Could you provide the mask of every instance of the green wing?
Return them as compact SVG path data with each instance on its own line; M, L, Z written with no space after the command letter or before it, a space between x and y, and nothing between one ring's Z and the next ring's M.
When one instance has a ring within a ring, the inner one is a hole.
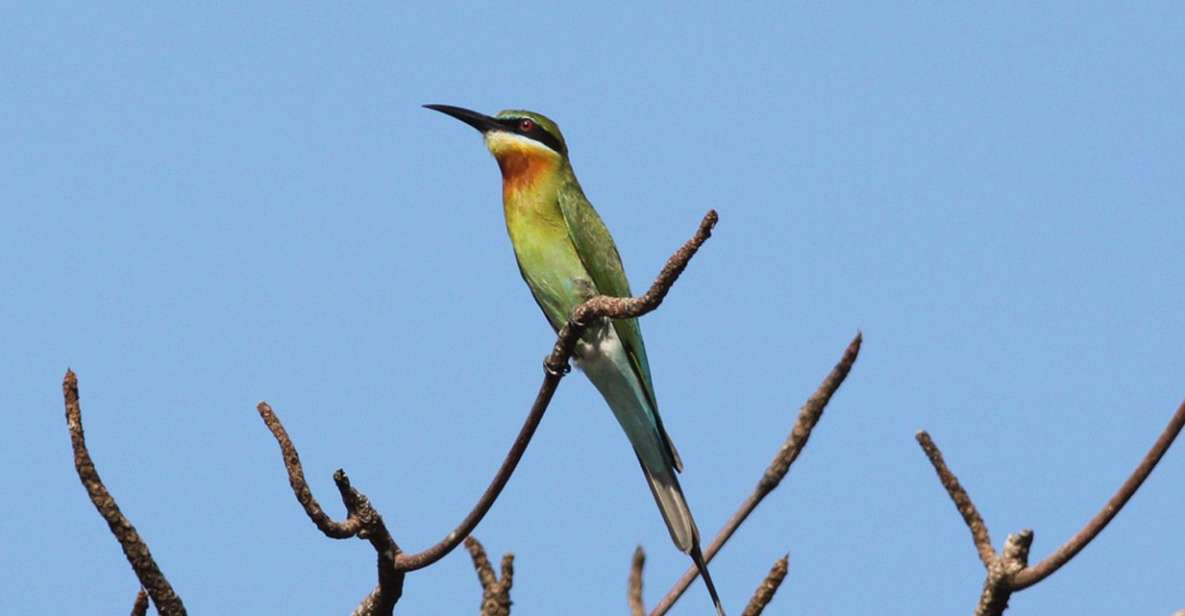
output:
M575 246L582 263L600 294L616 297L633 297L616 245L603 221L588 201L574 176L570 174L558 190L558 202L567 226L570 238ZM666 442L673 464L678 470L682 470L681 460L662 424L651 378L645 347L637 319L620 319L613 322L617 334L642 384L651 407L658 430Z

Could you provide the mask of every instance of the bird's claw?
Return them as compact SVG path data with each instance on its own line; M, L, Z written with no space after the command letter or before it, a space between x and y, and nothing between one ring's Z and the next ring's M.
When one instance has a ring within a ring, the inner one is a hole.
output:
M562 377L570 373L571 367L568 362L564 362L558 366L553 365L550 357L546 357L543 363L545 371L548 375L555 377Z

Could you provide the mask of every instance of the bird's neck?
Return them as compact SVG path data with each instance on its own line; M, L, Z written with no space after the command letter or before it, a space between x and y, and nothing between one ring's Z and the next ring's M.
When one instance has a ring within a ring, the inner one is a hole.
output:
M499 152L496 157L503 177L503 190L504 202L508 205L521 203L525 204L536 201L546 193L555 191L556 180L561 172L562 160L557 156L530 148L515 148Z

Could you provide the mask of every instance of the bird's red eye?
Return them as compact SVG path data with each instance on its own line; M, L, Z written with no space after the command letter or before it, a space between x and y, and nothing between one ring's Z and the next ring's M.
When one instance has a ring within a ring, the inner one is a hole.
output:
M521 131L525 132L529 132L535 128L535 124L532 120L528 119L521 119L519 126Z

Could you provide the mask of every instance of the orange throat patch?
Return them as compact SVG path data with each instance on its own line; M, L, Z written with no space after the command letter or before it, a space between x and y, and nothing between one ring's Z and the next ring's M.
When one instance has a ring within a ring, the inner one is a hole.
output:
M543 177L555 170L557 163L556 156L530 148L506 148L494 155L499 165L503 178L503 192L505 200L510 201L525 192L531 191Z

